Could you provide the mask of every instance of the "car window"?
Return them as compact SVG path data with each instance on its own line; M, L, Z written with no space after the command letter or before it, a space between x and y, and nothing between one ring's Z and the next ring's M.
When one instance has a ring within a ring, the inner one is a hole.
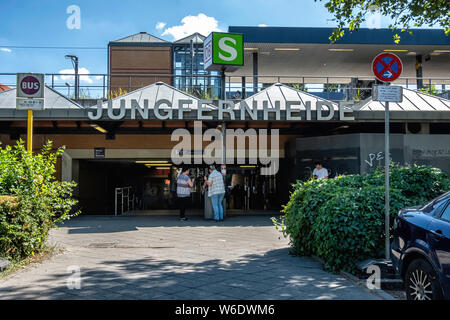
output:
M445 209L443 211L441 215L441 219L443 219L449 221L450 221L450 204L448 205L447 205Z
M426 213L429 213L439 206L448 199L448 196L450 196L450 192L448 192L434 199L423 207L421 210L422 211Z
M441 201L441 202L434 204L432 214L435 217L440 217L441 213L443 209L447 203L447 201Z

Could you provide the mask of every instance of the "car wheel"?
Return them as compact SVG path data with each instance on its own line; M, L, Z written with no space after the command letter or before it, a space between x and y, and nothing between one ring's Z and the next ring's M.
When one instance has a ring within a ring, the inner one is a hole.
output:
M442 290L440 286L435 272L432 267L429 263L422 259L417 259L412 261L408 268L405 276L406 298L409 300L438 300L442 299Z

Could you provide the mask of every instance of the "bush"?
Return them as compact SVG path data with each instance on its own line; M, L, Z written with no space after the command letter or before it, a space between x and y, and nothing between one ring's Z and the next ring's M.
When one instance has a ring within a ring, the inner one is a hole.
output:
M381 170L377 170L373 173L365 176L357 175L342 176L327 180L315 180L296 183L288 203L283 208L284 215L280 224L275 222L290 239L293 253L299 255L315 255L325 260L325 268L332 271L344 270L350 272L356 272L356 263L367 258L378 258L383 256L384 250L384 174ZM390 178L391 227L395 215L401 208L425 203L450 189L450 179L446 174L435 168L416 165L410 168L392 166Z
M57 158L64 152L63 147L52 153L52 143L50 142L43 146L41 153L35 154L26 151L22 140L13 147L8 146L0 149L0 256L14 260L26 257L35 253L42 249L48 237L49 230L58 223L77 214L77 212L72 212L72 207L76 204L76 200L72 199L72 191L76 184L72 182L61 182L56 180L55 175Z

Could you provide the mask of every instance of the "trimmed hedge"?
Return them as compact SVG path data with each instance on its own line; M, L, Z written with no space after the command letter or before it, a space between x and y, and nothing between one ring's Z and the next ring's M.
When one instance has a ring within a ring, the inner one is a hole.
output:
M295 185L289 201L284 207L282 211L286 214L281 217L281 222L274 220L275 225L280 228L286 236L289 236L293 254L305 256L315 255L325 260L325 268L334 272L342 270L354 273L356 269L356 263L368 258L378 258L383 257L384 249L384 172L377 170L373 173L364 176L358 175L348 175L326 180L313 180L305 182L298 181ZM390 181L391 226L395 215L401 208L423 204L450 189L450 178L439 169L415 165L411 167L391 167Z
M57 157L63 154L63 149L52 152L52 143L48 142L42 149L41 153L31 153L26 151L23 141L19 141L14 147L7 146L0 149L0 257L13 260L17 260L36 253L42 249L48 237L49 230L54 227L57 223L76 215L71 209L78 202L71 198L75 183L57 181L55 177Z

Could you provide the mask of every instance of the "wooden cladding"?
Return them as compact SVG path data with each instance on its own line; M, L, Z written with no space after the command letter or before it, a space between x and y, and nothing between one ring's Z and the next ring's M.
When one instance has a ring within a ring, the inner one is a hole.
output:
M109 71L111 75L110 82L110 88L113 93L120 90L129 92L154 83L160 81L164 82L171 85L173 80L168 76L147 76L150 74L168 75L172 74L172 51L170 46L147 46L143 47L133 46L110 46L109 59Z

